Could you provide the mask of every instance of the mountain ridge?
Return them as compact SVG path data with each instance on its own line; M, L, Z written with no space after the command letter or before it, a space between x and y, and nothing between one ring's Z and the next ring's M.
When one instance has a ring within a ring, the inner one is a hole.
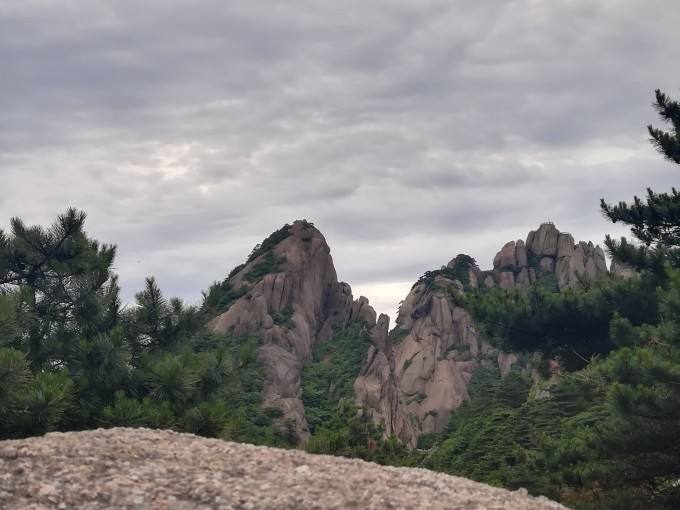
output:
M561 232L550 222L543 223L525 239L505 243L493 259L493 269L481 270L474 259L462 253L437 270L428 271L416 281L399 308L394 327L390 330L390 318L384 314L377 315L365 296L354 299L350 285L338 280L330 249L322 233L310 221L298 220L276 231L253 249L246 262L231 271L226 281L233 295L226 308L207 324L213 333L259 337L258 356L266 365L267 376L263 393L263 407L277 409L280 414L279 422L293 424L296 435L303 444L311 438L303 401L303 368L312 361L314 348L324 342L332 342L334 334L345 329L355 321L361 322L371 342L353 382L355 402L367 410L387 436L394 436L413 448L421 434L442 431L452 411L469 398L467 386L476 368L484 364L495 363L504 376L518 359L516 355L499 351L481 336L468 311L460 304L466 293L495 288L524 291L536 284L557 292L584 285L608 273L604 251L590 242L575 242L571 234Z

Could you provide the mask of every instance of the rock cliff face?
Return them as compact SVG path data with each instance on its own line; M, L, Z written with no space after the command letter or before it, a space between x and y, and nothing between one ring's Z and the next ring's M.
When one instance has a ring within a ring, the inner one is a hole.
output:
M323 236L311 223L297 221L277 232L262 244L245 265L227 280L233 289L240 289L243 295L234 301L225 312L214 318L208 326L213 332L238 336L256 335L260 339L259 358L265 363L267 374L264 388L263 407L280 409L283 419L294 423L299 438L304 441L310 436L301 395L301 371L306 362L310 361L314 343L331 338L333 327L343 328L354 318L361 318L372 328L376 323L376 314L364 297L354 302L350 286L338 281L329 248ZM387 328L385 323L375 328L374 338L381 338L381 332Z
M359 375L354 384L354 390L358 402L367 407L375 422L382 426L386 436L396 436L406 444L415 447L417 436L416 431L408 417L407 412L402 403L400 388L395 369L395 360L394 351L391 339L388 335L389 323L389 317L381 313L372 336L372 344L369 349Z
M451 413L468 397L468 384L475 369L483 364L495 364L505 376L518 358L514 353L498 352L480 337L468 312L457 304L460 296L467 290L483 286L487 288L526 289L535 283L556 291L579 286L587 279L593 280L607 273L604 251L598 246L583 242L575 243L571 234L559 232L552 223L544 223L535 231L531 231L526 240L511 241L505 244L494 258L492 270L481 271L470 257L461 254L440 270L426 273L412 288L400 307L395 328L390 335L393 345L387 340L383 349L372 348L355 386L358 401L369 408L379 423L399 425L397 435L410 444L415 444L420 434L441 431L448 421ZM385 427L388 432L396 429Z

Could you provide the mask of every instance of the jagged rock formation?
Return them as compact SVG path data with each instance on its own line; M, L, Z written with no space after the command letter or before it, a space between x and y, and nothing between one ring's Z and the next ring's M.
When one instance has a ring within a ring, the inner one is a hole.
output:
M449 419L450 412L468 398L467 387L479 355L489 350L489 346L480 340L467 311L457 305L452 297L463 291L459 282L443 277L438 277L430 288L424 281L414 286L401 307L397 319L397 331L407 336L397 345L395 352L395 371L405 412L411 419L414 427L419 433L439 431L445 426Z
M496 256L493 263L494 268L485 284L489 287L498 286L502 288L527 288L543 276L543 281L553 281L560 290L579 287L583 279L594 280L607 273L607 269L604 251L590 242L581 241L575 244L571 234L559 232L552 223L542 223L538 229L529 233L526 242L520 240L507 242Z
M259 358L265 363L267 374L264 388L263 407L280 409L283 420L294 423L297 435L303 443L310 435L301 398L301 372L305 363L311 360L313 346L319 341L328 340L332 335L333 327L344 327L351 321L358 318L364 320L371 328L376 322L376 314L364 296L354 302L350 286L338 281L329 248L322 234L309 222L297 221L277 232L257 250L247 263L228 279L229 286L244 293L226 311L213 319L208 326L213 332L238 336L254 335L260 337Z
M400 423L398 436L413 445L420 434L440 431L448 422L451 412L468 398L468 384L476 367L488 363L496 364L504 377L518 358L517 354L498 352L480 337L468 312L457 304L462 293L482 285L486 288L523 289L539 284L556 291L579 286L586 279L593 280L607 273L604 251L598 246L583 242L575 243L571 234L559 232L552 223L544 223L535 231L530 232L525 243L521 240L507 242L494 258L492 270L483 271L467 256L459 255L440 270L426 273L412 288L399 310L395 328L392 332L393 346L387 344L378 357L375 349L371 351L355 387L358 402L369 407L379 423ZM405 416L409 425L404 425Z
M372 344L369 348L366 359L354 384L354 389L357 400L367 407L376 423L382 426L386 436L396 436L406 444L415 447L417 435L401 403L401 398L398 381L395 372L394 352L391 339L388 335L389 319L387 315L381 314L372 335Z

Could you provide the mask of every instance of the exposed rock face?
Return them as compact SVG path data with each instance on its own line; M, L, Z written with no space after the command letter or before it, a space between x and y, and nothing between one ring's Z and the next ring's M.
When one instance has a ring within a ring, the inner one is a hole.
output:
M552 223L543 223L537 231L533 231L529 233L526 244L529 251L539 256L551 256L553 257L557 255L558 242L559 232Z
M514 267L518 265L517 261L516 250L516 243L513 241L509 241L511 242L506 243L496 256L493 263L494 268Z
M507 242L494 258L493 282L484 281L487 287L498 286L505 289L519 288L526 289L542 276L551 280L553 276L558 289L575 288L581 285L584 279L592 281L607 273L604 251L598 246L581 241L575 244L572 234L562 233L551 223L544 223L535 231L530 232L525 243L520 240Z
M451 292L461 292L454 281L450 280L429 290L423 282L414 286L401 308L397 320L397 330L407 335L394 349L395 373L401 398L401 403L417 434L441 430L449 420L450 412L468 398L467 387L476 363L474 359L488 347L479 338L471 322L471 318L467 311L455 305L450 298Z
M416 434L409 420L401 400L398 381L395 372L394 352L392 347L392 343L388 335L389 323L389 317L381 314L373 331L372 342L360 373L354 384L354 389L357 400L367 407L376 422L382 426L387 436L394 436L410 446L415 447Z
M245 287L248 291L232 304L227 311L214 318L207 326L216 333L231 333L236 336L255 335L262 339L258 354L267 369L263 400L263 407L280 409L284 420L292 420L298 435L303 442L310 436L301 398L301 372L304 364L311 359L313 347L317 341L330 338L333 326L345 327L353 318L362 318L371 326L375 325L376 314L364 296L355 302L349 285L338 281L329 248L322 234L308 222L296 221L289 229L289 235L271 248L269 255L263 253L249 262L228 281L235 288ZM273 257L278 261L274 271L255 280L252 276L254 269ZM276 323L274 316L282 311L291 314L292 327Z
M387 340L384 349L372 347L355 389L358 401L368 406L377 422L384 424L387 430L398 430L395 434L411 445L418 435L442 430L454 410L469 397L468 384L475 369L483 364L496 364L504 377L518 360L517 354L498 352L480 337L468 312L456 304L456 296L481 285L485 288L526 289L539 282L556 291L579 286L584 279L593 280L607 273L604 254L599 246L583 242L575 244L571 234L561 232L551 223L544 223L535 231L529 233L526 242L520 240L507 242L494 258L492 271L482 271L474 264L470 264L466 284L452 276L466 273L453 270L459 267L463 256L456 257L432 279L417 282L400 306L395 328L390 336L396 340L393 348Z

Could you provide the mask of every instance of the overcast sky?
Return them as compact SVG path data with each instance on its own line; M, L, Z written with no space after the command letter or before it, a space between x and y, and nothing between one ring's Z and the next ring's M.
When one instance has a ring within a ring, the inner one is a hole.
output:
M48 223L69 205L88 212L87 231L99 240L118 244L117 269L127 301L141 288L145 275L155 275L166 293L197 303L201 291L245 259L254 244L284 223L303 217L315 223L330 244L339 277L391 317L413 281L426 270L440 267L459 252L469 253L486 269L504 242L522 237L548 219L577 238L601 243L605 233L623 233L602 219L597 206L600 196L616 202L644 192L647 185L663 191L680 182L680 167L664 162L648 143L645 125L659 122L650 106L655 87L680 98L680 3L675 0L500 0L479 2L444 0L227 0L175 2L166 0L0 0L0 226L16 215L31 223Z

